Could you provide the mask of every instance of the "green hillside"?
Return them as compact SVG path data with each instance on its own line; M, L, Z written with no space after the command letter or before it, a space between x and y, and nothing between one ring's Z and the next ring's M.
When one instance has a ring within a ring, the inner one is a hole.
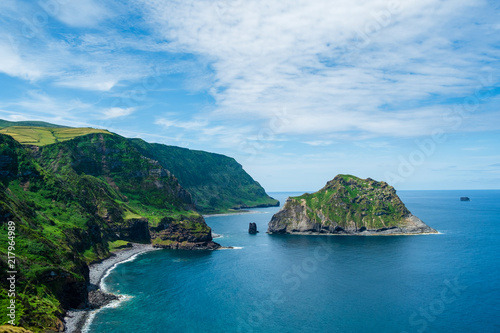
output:
M232 158L224 155L159 144L151 144L139 139L132 139L133 144L146 155L159 161L162 166L172 172L178 179L180 184L191 193L198 210L204 213L216 213L225 212L232 209L255 207L277 206L280 202L268 196L263 188Z
M211 231L199 214L195 212L190 194L180 186L176 179L156 161L144 156L130 144L129 140L115 135L99 133L77 137L67 141L32 149L21 145L9 136L0 134L0 251L7 253L8 221L14 221L16 229L17 285L17 313L20 319L18 324L37 332L43 329L60 327L60 321L65 309L85 306L87 301L88 263L107 257L111 248L120 240L148 243L179 248L183 239L200 239L204 244L211 241ZM2 256L0 279L0 324L6 322L7 261ZM175 237L171 237L165 230L175 230Z
M224 155L159 144L151 144L139 139L129 139L130 143L144 155L159 162L163 168L171 172L178 180L181 186L191 193L196 209L201 213L222 213L237 209L256 207L278 206L279 202L267 195L261 185L257 182L232 158ZM12 126L0 129L0 134L6 134L12 137L22 144L42 147L70 140L90 134L99 133L112 135L109 131L90 128L43 127L23 126ZM29 124L38 122L24 122Z
M8 249L7 239L9 223L15 222L16 234L17 304L18 324L35 332L41 332L48 328L58 330L66 309L84 307L88 302L88 264L109 256L110 252L129 241L153 244L158 247L178 249L215 249L220 246L212 241L211 230L199 212L223 212L235 208L276 205L277 201L269 197L261 186L250 177L234 159L221 155L156 144L149 144L141 140L125 138L107 131L88 128L69 128L37 122L25 122L28 126L2 121L0 133L0 250L5 254ZM0 325L7 321L7 262L4 256L0 261Z
M43 127L64 128L69 128L61 125L57 125L45 122L39 121L9 121L1 119L0 120L0 128L8 127L13 126L20 126L39 127Z

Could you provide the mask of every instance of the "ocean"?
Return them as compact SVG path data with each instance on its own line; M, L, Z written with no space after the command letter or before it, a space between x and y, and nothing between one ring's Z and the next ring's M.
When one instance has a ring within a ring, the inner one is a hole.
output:
M500 332L500 190L464 191L397 191L400 197L412 213L441 233L436 235L399 236L303 236L266 234L267 224L278 208L253 209L251 214L206 217L206 221L220 237L215 240L222 245L236 248L216 251L186 251L164 250L142 254L134 260L118 265L103 281L110 292L129 296L123 302L97 312L91 324L87 326L88 332L214 332L290 332ZM248 234L248 222L256 222L260 233L253 235ZM287 196L302 193L270 193L283 203ZM460 202L460 196L468 196L472 201Z

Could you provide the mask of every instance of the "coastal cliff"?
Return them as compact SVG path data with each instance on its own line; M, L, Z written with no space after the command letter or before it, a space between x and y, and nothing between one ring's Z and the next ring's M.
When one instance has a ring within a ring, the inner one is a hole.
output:
M115 249L128 242L151 244L157 247L180 249L218 249L220 245L212 241L211 230L197 211L191 195L178 181L176 177L155 159L144 155L125 138L106 131L97 132L91 129L71 129L51 127L29 127L17 126L3 129L8 135L0 134L0 227L0 239L7 240L7 225L15 225L16 245L16 308L18 315L15 324L37 332L63 329L62 320L67 309L81 309L95 306L95 296L88 292L89 278L89 264L108 258ZM0 299L8 300L7 260L0 260ZM6 307L2 307L0 324L7 323ZM0 246L1 253L7 253L7 242L1 241Z
M385 182L379 182L372 179L362 179L349 175L338 175L320 190L312 194L307 193L297 197L289 197L280 211L273 216L268 226L268 233L275 234L328 234L351 235L388 235L411 234L438 233L411 213L397 195L395 189Z
M145 156L155 159L165 168L172 172L178 180L179 184L191 194L197 211L203 214L225 213L232 210L262 207L279 206L279 202L267 194L260 184L251 177L235 159L224 155L202 151L160 144L148 143L140 139L130 139L129 141Z

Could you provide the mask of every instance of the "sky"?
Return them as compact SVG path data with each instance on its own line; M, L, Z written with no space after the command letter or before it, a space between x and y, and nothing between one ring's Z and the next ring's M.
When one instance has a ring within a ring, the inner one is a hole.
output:
M219 153L233 157L268 191L316 191L340 173L386 181L399 190L500 189L500 5L497 1L475 0L314 0L177 0L106 0L49 0L29 1L1 0L0 5L0 118L10 120L40 120L68 126L104 128L127 137L138 137L148 141Z

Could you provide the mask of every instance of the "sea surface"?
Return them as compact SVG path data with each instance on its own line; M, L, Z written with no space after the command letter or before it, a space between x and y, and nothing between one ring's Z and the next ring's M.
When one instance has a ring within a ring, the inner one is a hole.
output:
M465 191L397 191L400 197L412 213L441 233L436 235L401 236L303 236L265 234L267 224L278 208L253 209L251 214L206 217L206 221L221 238L216 239L220 244L237 248L217 251L185 251L165 250L150 252L117 266L103 281L109 291L130 296L118 305L98 311L87 332L269 332L273 333L332 332L500 332L500 191ZM247 234L249 222L256 222L260 233L256 235ZM270 193L283 203L287 196L302 193ZM460 196L468 196L472 201L460 202Z

